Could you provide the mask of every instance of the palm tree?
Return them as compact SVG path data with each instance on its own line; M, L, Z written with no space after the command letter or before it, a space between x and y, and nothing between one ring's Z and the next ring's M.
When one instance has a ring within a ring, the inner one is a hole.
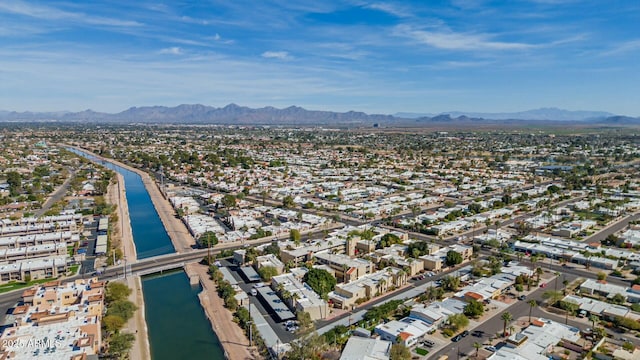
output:
M513 320L512 314L511 314L507 311L508 312L504 312L501 316L501 320L502 319L504 323L503 332L503 336L506 336L507 332L506 333L508 323Z
M478 358L479 354L478 355L479 351L479 350L482 346L483 345L477 342L474 342L473 346L476 350L476 354L475 357Z
M380 296L382 293L382 288L385 287L386 283L387 283L385 279L381 279L378 284L378 292Z
M592 329L595 329L597 323L599 323L599 319L598 317L594 315L590 315L589 318L592 324Z
M557 279L560 274L559 272L555 272L554 274L556 277L554 286L554 290L557 291L558 281L558 279Z
M539 266L536 270L537 279L537 283L541 282L540 281L540 277L544 272L544 270L540 267Z
M569 283L569 281L565 279L565 280L562 281L563 285L563 295L566 295L567 287Z
M534 273L535 273L535 265L537 261L538 263L538 255L536 254L532 255L531 255L530 259L531 265L531 272Z
M566 303L565 304L565 312L566 310L565 325L569 324L568 323L568 319L569 315L572 315L573 316L579 307L578 308L578 304L568 302Z
M543 299L549 300L548 301L549 305L552 306L556 304L558 302L563 299L564 295L558 291L555 291L551 290L549 291L545 291L543 294Z
M529 314L529 321L531 324L531 320L532 310L533 308L538 306L538 304L536 300L534 299L530 300L529 299L528 303L530 307Z

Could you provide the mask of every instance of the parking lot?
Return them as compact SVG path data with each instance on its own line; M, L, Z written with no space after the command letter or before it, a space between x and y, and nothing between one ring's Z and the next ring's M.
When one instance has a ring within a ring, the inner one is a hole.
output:
M257 308L267 321L269 325L274 331L282 343L288 343L296 338L295 333L296 327L295 322L289 321L283 322L279 322L277 317L269 311L267 306L260 301L259 296L252 295L253 293L257 294L257 292L252 290L254 287L255 283L247 283L240 273L240 267L228 260L224 259L220 260L220 264L229 270L241 289L249 295L249 299L251 306Z

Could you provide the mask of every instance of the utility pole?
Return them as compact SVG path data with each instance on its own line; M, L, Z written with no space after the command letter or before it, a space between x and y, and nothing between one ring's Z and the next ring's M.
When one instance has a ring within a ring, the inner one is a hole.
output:
M248 320L249 332L249 347L252 347L252 326L253 322L250 320L249 322ZM250 297L249 299L249 314L251 320L251 306Z

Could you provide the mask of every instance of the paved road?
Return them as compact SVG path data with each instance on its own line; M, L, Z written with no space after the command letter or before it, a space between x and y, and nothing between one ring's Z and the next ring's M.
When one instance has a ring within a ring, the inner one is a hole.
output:
M70 170L69 176L62 185L57 188L48 198L43 205L41 209L34 211L34 217L40 217L48 210L57 202L61 200L65 196L68 189L71 181L75 175L75 170Z
M484 332L484 336L480 337L475 337L471 335L467 336L457 343L451 342L440 350L430 355L430 358L437 358L442 355L448 355L450 359L459 359L458 352L461 354L470 354L475 351L473 345L476 341L482 344L489 342L489 337L503 331L504 322L501 318L502 314L506 312L511 313L514 319L524 316L528 316L530 306L528 304L528 300L535 299L541 302L543 292L548 289L539 288L529 295L525 301L518 301L506 309L497 313L489 319L483 320L480 326L470 330L479 330ZM539 316L540 311L535 308L531 316ZM550 286L555 286L555 284L550 284Z
M457 359L463 356L463 354L471 355L475 354L475 349L472 345L476 342L483 344L483 348L489 345L490 337L503 331L504 323L501 317L503 313L507 312L511 313L514 320L510 323L516 326L517 319L523 317L528 318L530 307L528 300L536 300L539 305L543 303L543 293L548 290L555 288L557 280L558 282L558 288L562 288L562 283L563 277L561 276L549 282L547 288L539 288L527 296L526 300L522 301L518 301L511 306L490 318L483 321L480 326L470 330L479 330L484 332L484 336L478 337L470 335L457 342L450 342L440 350L430 355L429 358L436 358L442 355L448 355L450 359ZM537 307L532 310L532 318L544 318L565 324L566 318L565 316L553 314L545 311L540 307ZM578 318L569 316L568 324L583 330L592 326L586 319L579 320ZM636 346L640 346L640 339L622 334L606 329L609 336L618 339L623 339L633 342ZM576 280L577 276L571 274L566 276L566 279L570 281ZM480 350L486 355L490 355L490 351ZM457 356L459 351L460 357Z
M640 219L640 213L634 213L636 214L629 215L598 232L584 239L583 241L588 243L593 242L599 242L605 239L610 235L615 233L625 228L631 221L635 221Z

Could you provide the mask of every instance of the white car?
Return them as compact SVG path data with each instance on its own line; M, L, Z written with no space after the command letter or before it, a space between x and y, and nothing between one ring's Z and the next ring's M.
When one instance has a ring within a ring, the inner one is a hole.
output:
M485 349L491 352L495 352L498 350L493 346L486 346Z

